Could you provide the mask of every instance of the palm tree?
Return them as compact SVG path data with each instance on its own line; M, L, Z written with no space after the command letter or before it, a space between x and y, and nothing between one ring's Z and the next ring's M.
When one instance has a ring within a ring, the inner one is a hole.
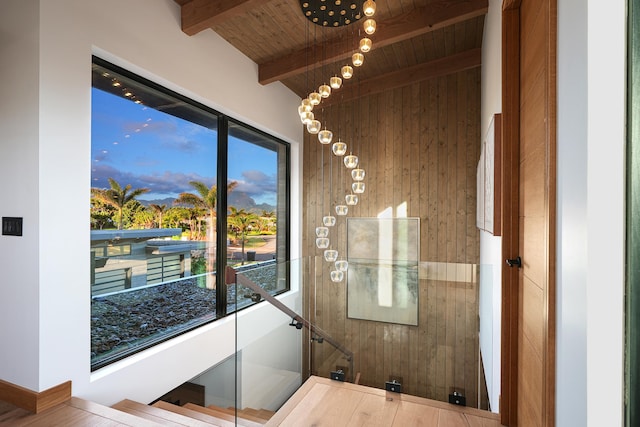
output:
M155 204L150 204L149 207L151 207L158 217L158 228L162 228L162 226L163 214L166 209L166 204L159 205Z
M229 222L235 226L237 230L241 233L242 263L244 265L245 251L245 239L246 233L250 228L251 226L256 224L258 220L258 216L252 213L247 212L243 209L239 209L239 210L234 207L229 207L230 211L228 218Z
M118 210L119 217L118 224L118 230L122 230L123 226L123 209L126 204L136 198L136 197L149 191L148 188L131 189L131 184L127 184L123 189L120 184L112 178L108 178L109 182L111 188L107 189L92 188L91 191L93 198L114 207Z
M207 240L208 244L207 257L207 272L211 274L214 270L216 235L216 226L217 188L215 184L210 187L199 181L190 181L189 184L196 190L197 194L185 192L179 194L178 198L174 202L174 204L185 204L193 206L195 208L199 208L207 210L208 214L207 219ZM207 275L207 288L214 289L215 285L212 274ZM237 181L232 181L227 184L227 193L231 192L237 185Z
M267 230L265 231L270 231L272 227L272 226L276 219L276 215L274 211L261 210L261 215L260 217L261 221L261 232Z

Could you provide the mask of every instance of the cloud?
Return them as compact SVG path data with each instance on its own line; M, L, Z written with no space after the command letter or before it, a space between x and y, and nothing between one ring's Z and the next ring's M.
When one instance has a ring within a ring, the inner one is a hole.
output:
M149 135L159 142L160 149L173 150L189 153L196 153L202 149L202 145L194 137L211 131L201 126L173 120L165 120L163 121L147 121L143 122L137 121L132 121L124 123L122 127L124 134L132 135Z
M175 197L182 192L190 192L194 191L193 187L188 183L191 181L200 181L211 187L215 181L210 177L204 177L197 174L181 173L166 171L161 174L154 174L140 175L128 172L124 172L107 165L101 164L96 164L92 170L92 187L101 188L110 188L108 178L113 178L123 187L130 184L134 188L149 188L150 192L145 194L143 198L170 197Z
M241 172L243 179L237 180L238 184L235 191L242 192L247 194L257 200L273 199L277 191L276 174L268 175L261 171L255 170L249 170Z
M164 137L161 143L162 148L176 150L181 152L194 153L198 152L202 147L200 143L194 140L184 138L176 135L172 138Z
M109 162L113 159L112 158L110 154L109 151L105 150L99 150L94 156L94 161L99 162Z

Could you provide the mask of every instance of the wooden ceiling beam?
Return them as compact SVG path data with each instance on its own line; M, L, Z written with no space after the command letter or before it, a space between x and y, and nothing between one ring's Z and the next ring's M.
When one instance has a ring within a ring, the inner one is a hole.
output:
M395 89L418 82L459 72L479 67L481 64L481 49L477 48L423 63L404 69L396 71L365 80L358 83L357 91L346 89L340 95L340 97L330 97L323 100L321 106L325 107L337 102L342 102Z
M408 39L479 16L486 14L488 9L488 0L437 0L424 7L417 8L411 11L382 22L377 22L377 32L372 36L374 48L379 48ZM346 47L338 38L325 43L331 49L323 49L323 44L317 44L308 48L304 48L290 54L259 65L259 82L264 85L300 74L343 59L349 58L354 50L354 46ZM323 60L308 64L308 58L317 58L322 56Z
M181 19L182 31L188 35L192 36L218 23L244 13L251 9L264 4L271 0L193 0L181 6Z

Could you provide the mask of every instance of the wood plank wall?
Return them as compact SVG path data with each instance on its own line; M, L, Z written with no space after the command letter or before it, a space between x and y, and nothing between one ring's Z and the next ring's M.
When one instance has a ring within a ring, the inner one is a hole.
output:
M390 378L401 378L404 392L445 401L452 390L463 391L471 407L477 402L478 376L478 292L476 274L469 280L460 278L457 271L469 267L476 273L479 260L479 233L475 225L476 211L476 167L480 152L480 68L425 81L344 104L339 103L323 111L316 106L315 116L343 139L359 158L366 173L366 190L356 207L350 207L349 217L375 217L390 208L395 218L405 208L407 217L420 217L420 263L440 263L449 274L420 277L419 326L408 326L347 318L345 282L335 284L329 280L330 266L325 261L306 291L315 302L305 303L309 311L304 315L354 352L354 371L361 373L360 384L382 388ZM315 228L343 197L351 183L350 173L330 151L330 146L324 146L305 132L303 244L305 256L323 256L315 246ZM313 356L311 372L325 377L338 366L349 367L348 362L326 344L312 343L309 348ZM346 219L338 216L338 224L330 232L331 246L345 256Z

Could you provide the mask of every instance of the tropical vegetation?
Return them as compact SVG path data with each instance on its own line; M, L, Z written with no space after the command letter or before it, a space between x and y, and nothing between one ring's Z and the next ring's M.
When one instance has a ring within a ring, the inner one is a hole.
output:
M136 199L141 195L148 192L148 188L132 188L131 183L123 186L114 179L109 177L110 189L91 188L91 229L114 229L181 228L189 240L200 240L208 242L207 261L203 271L214 271L216 231L217 185L208 186L199 180L189 182L194 191L180 193L170 206L166 203L150 203L146 205ZM259 246L261 242L249 237L275 233L277 220L274 211L245 209L230 206L228 213L227 236L229 242L241 246L243 264L245 259L246 248ZM235 180L227 184L228 194L239 185Z
M124 222L123 213L124 207L129 203L135 201L136 197L149 191L149 188L144 188L132 189L130 183L123 187L113 178L108 178L110 189L105 189L91 188L92 198L116 209L118 216L118 229L122 231Z

